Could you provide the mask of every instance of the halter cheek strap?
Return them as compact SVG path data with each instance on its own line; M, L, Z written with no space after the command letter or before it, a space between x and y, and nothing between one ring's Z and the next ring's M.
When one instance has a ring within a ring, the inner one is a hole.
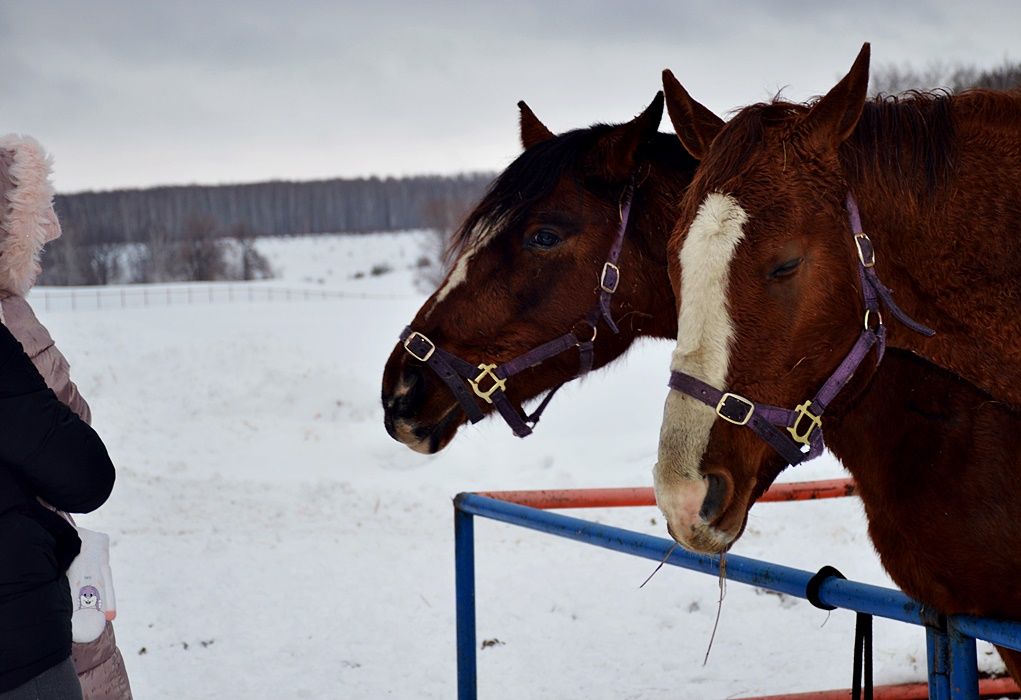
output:
M870 239L862 230L859 209L852 194L848 193L846 202L851 228L859 262L858 269L865 309L863 330L849 352L815 395L792 410L766 404L759 404L737 394L722 391L693 376L677 371L671 373L669 387L690 396L715 410L717 416L733 424L750 428L792 466L815 457L823 451L822 414L847 383L875 345L877 350L876 365L880 362L885 352L887 329L883 322L880 307L885 306L896 319L915 332L932 337L935 331L913 320L893 301L891 292L879 279L875 270L875 251Z
M610 302L620 283L620 269L617 265L628 226L635 182L633 177L623 195L620 208L620 221L617 232L600 273L597 303L587 316L568 332L500 365L483 363L475 365L439 347L423 334L407 326L399 337L406 351L416 359L432 369L448 387L472 423L477 423L485 416L476 398L493 405L518 438L529 435L557 391L567 382L587 374L593 366L595 342L600 318L615 334L620 331L612 316ZM576 347L579 353L579 368L574 376L550 390L531 414L526 415L511 403L505 392L507 380L517 374ZM582 325L589 329L590 336L575 334L575 328Z

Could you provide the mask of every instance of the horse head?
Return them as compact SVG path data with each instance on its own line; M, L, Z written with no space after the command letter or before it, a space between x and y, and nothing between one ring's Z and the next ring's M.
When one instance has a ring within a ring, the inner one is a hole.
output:
M852 132L863 109L868 78L868 48L866 44L848 75L812 106L771 103L744 108L729 123L713 122L670 74L664 76L669 112L682 144L703 162L685 195L670 246L672 280L680 300L677 346L671 363L674 375L688 378L667 396L655 475L657 498L674 539L691 550L724 552L743 531L750 506L788 464L797 462L800 449L821 449L820 426L809 400L836 370L869 320L866 316L856 250L844 204L848 189L838 162L838 150ZM743 427L751 421L753 429L781 414L794 425L766 426L767 439Z
M493 396L503 394L516 414L525 402L576 376L583 363L597 368L617 358L641 335L672 336L675 318L660 311L673 307L666 275L664 243L673 219L660 210L672 208L694 170L694 162L681 148L653 149L653 142L676 141L658 133L663 103L661 94L633 121L617 125L600 125L554 135L524 103L519 103L522 152L498 178L452 238L450 273L420 309L386 364L382 393L386 428L392 437L419 452L434 453L446 446L463 423L494 411ZM457 367L479 368L475 378L468 371L446 382L427 366L430 354L440 351ZM532 366L531 351L566 338L578 338L578 348L563 342L559 352ZM501 378L498 368L524 356L526 366L511 377ZM669 169L681 183L665 192L656 169ZM471 386L467 399L455 397L456 386ZM611 250L619 240L620 251L610 263ZM602 298L607 299L606 312L599 310ZM583 358L585 346L592 356Z

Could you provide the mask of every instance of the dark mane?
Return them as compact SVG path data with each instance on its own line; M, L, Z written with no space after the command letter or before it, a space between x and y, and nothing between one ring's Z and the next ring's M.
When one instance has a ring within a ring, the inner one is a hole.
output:
M852 135L842 146L840 154L852 187L863 180L870 180L899 195L914 196L936 192L948 182L956 161L955 124L952 111L953 97L943 91L924 92L912 91L900 95L880 96L865 103L861 117Z
M961 118L966 115L996 123L1021 124L1021 91L1001 92L986 90L972 90L955 95L940 91L911 91L898 95L879 96L866 102L859 122L849 139L840 148L840 158L851 187L867 181L896 195L914 198L934 194L948 183L957 162L957 137ZM750 157L761 148L768 129L787 127L781 138L785 143L797 134L801 119L817 100L802 105L778 100L756 104L740 109L720 136L725 147L711 149L705 168L713 173L714 185L720 186L743 171Z
M598 124L588 128L567 132L547 141L537 144L523 152L492 183L485 194L451 238L447 252L447 260L451 259L466 247L471 245L488 231L494 228L502 229L516 224L537 201L550 194L568 169L577 163L601 136L613 127Z

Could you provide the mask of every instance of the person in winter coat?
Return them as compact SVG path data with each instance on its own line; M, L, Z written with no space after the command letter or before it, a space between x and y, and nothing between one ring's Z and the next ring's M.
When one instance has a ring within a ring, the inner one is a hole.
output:
M81 548L77 532L65 518L41 504L40 499L64 511L87 512L99 507L111 493L115 471L103 443L93 430L55 396L11 332L0 324L0 456L0 700L82 699L81 688L71 659L71 602L66 570Z
M69 365L46 329L38 320L24 297L34 284L41 270L40 257L44 245L60 236L61 229L52 205L53 189L49 181L50 161L38 143L30 137L9 135L0 138L0 320L21 343L32 362L60 401L86 423L91 423L90 409L70 377ZM131 700L131 691L122 657L116 645L112 624L108 622L97 640L86 644L72 644L72 658L86 700ZM68 510L40 494L36 494L60 510Z

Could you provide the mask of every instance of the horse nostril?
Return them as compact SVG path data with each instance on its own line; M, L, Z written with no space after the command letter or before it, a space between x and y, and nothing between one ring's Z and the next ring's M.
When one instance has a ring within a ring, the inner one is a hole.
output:
M383 400L385 420L391 422L396 419L414 417L420 408L425 396L424 386L422 380L421 368L411 365L407 365L402 368L399 382L391 394L385 396Z
M707 523L713 521L719 517L725 508L728 488L726 481L723 477L718 474L712 473L706 476L707 484L707 493L699 512L700 518Z

